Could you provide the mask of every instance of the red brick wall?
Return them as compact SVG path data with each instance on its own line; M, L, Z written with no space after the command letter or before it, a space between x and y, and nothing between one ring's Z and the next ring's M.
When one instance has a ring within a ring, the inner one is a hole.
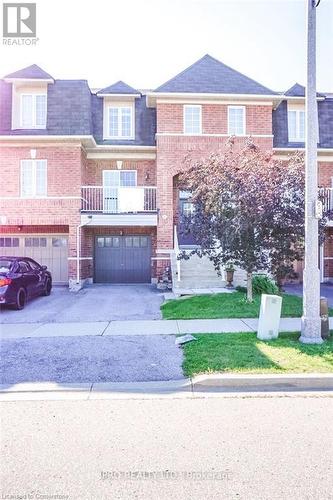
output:
M332 187L333 169L333 162L319 162L318 167L318 180L319 186L324 187Z
M205 134L228 134L228 124L227 120L228 110L228 105L224 104L202 104L202 132ZM163 104L157 104L157 133L183 133L183 104ZM246 105L246 134L272 134L272 110L271 106L265 105Z
M116 161L108 160L87 160L83 168L83 184L89 186L101 186L103 183L103 170L117 170ZM135 161L127 160L122 162L122 170L137 170L137 184L143 186L156 186L156 162L152 160Z
M0 214L7 217L8 224L25 225L61 225L78 224L80 219L80 198L82 150L79 144L67 144L47 145L35 143L28 146L3 146L0 150L0 167L1 177L6 179L6 190L1 195L12 199L0 199ZM20 160L25 159L31 159L30 149L36 149L36 159L47 159L47 181L48 197L60 197L57 199L26 199L20 198Z
M172 201L173 199L173 177L181 171L184 165L184 159L189 153L193 160L206 157L213 152L217 152L223 149L227 138L223 137L192 136L157 136L157 205L160 210L157 238L157 249L166 249L173 248L173 233L174 209ZM265 150L272 150L272 138L257 138L255 142ZM245 142L245 138L237 138L235 143L238 148L244 147Z

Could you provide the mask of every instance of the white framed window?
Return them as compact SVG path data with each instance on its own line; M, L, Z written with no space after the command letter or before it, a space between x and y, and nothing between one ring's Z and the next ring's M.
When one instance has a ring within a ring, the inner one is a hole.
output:
M21 197L28 198L42 198L47 196L47 160L21 160Z
M183 124L184 134L191 134L198 135L202 133L202 105L184 105L183 114Z
M305 110L299 109L289 109L288 112L288 138L289 142L305 142Z
M228 135L243 136L246 134L246 110L245 106L228 106Z
M46 128L47 112L47 94L21 94L20 101L20 127L25 129L40 128Z
M107 137L111 139L135 139L134 126L134 106L129 105L119 106L111 106L111 105L107 107Z
M137 184L137 170L103 170L103 187L135 187Z

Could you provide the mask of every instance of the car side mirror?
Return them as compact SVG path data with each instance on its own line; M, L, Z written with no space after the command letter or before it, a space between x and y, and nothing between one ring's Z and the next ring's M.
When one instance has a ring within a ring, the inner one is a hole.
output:
M45 271L46 269L47 271L47 267L48 266L45 265L41 266L41 269Z

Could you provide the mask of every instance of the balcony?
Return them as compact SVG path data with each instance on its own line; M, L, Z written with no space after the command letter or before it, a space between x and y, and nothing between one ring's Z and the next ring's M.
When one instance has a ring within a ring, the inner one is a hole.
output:
M156 192L156 187L148 186L82 186L81 189L81 222L85 224L94 225L132 225L157 226Z

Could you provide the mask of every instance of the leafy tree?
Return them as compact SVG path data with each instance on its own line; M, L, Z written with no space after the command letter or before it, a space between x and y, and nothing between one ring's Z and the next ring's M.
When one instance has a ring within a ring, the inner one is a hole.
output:
M247 301L253 301L252 284L252 274L259 271L269 271L274 275L279 283L292 269L293 261L302 259L304 244L304 156L299 153L289 157L287 161L274 160L271 153L264 152L249 139L243 149L236 148L234 138L230 138L221 153L210 155L206 160L193 162L190 157L186 158L184 169L180 176L181 188L191 190L191 198L196 208L195 213L185 223L185 227L190 230L201 248L192 252L201 256L206 254L214 264L216 270L220 274L221 267L230 262L247 271Z

